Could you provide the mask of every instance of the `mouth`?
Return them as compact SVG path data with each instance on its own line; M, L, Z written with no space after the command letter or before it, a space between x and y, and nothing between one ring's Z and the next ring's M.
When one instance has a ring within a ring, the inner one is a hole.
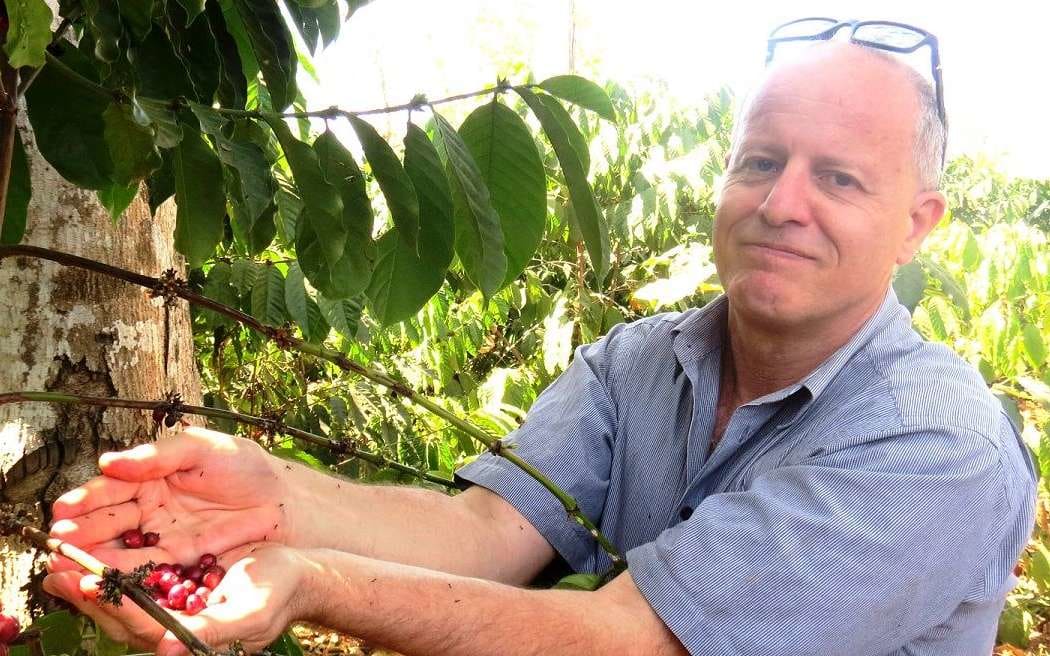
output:
M747 248L755 249L765 255L795 260L809 260L816 259L803 252L784 245L767 243L751 243L743 245Z

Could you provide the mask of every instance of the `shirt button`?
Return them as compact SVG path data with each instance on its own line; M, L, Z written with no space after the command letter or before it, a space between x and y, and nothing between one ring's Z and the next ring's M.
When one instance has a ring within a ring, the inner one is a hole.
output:
M683 506L680 510L679 515L681 520L685 521L685 520L689 519L693 512L693 508L687 506Z

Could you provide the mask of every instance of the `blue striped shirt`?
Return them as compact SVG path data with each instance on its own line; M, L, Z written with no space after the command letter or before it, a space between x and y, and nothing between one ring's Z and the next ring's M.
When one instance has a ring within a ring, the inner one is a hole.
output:
M724 296L702 308L618 325L598 342L578 348L570 367L538 397L522 427L505 438L518 452L576 498L583 510L626 556L632 578L650 605L691 654L801 655L986 655L991 652L1004 597L1017 581L1011 571L1032 530L1036 479L1033 464L1015 429L974 369L942 345L924 342L912 328L909 314L890 289L882 306L851 340L801 381L736 408L714 453L707 455L714 424L727 302ZM517 507L576 572L607 571L611 561L584 529L571 521L554 497L507 461L486 453L456 475L492 490Z

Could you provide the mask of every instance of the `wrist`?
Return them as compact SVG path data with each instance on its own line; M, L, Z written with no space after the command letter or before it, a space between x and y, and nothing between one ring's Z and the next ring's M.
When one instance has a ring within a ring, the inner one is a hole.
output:
M296 620L324 625L331 620L331 599L349 598L348 591L336 590L339 572L331 556L338 553L327 549L304 549L295 551L299 558L298 572L300 593L296 597L297 608L295 610ZM337 554L348 558L350 554Z

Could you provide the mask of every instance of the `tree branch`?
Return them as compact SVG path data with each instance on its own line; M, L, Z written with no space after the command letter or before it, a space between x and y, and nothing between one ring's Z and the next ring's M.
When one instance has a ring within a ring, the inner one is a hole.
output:
M285 434L330 450L335 454L363 460L377 467L387 467L451 489L458 487L454 481L404 464L397 461L361 448L348 437L329 438L283 424L278 420L262 416L255 416L218 408L185 404L170 399L153 401L91 396L64 393L24 391L0 394L0 405L22 402L45 402L151 410L162 410L168 413L187 414L230 420L261 428L268 432Z
M496 437L451 412L392 376L352 360L342 353L295 338L289 329L267 326L240 311L189 291L184 281L176 279L173 270L168 270L159 279L128 271L89 259L34 246L0 246L0 258L19 255L39 258L98 272L148 288L154 296L164 296L168 303L179 297L233 319L275 341L279 347L309 354L332 363L344 371L355 373L388 389L392 396L405 398L444 419L467 435L479 442L495 455L502 456L527 473L557 498L571 518L586 529L609 556L615 571L626 569L626 563L616 548L583 513L575 499L555 484L552 480L512 451L513 446L504 444Z

